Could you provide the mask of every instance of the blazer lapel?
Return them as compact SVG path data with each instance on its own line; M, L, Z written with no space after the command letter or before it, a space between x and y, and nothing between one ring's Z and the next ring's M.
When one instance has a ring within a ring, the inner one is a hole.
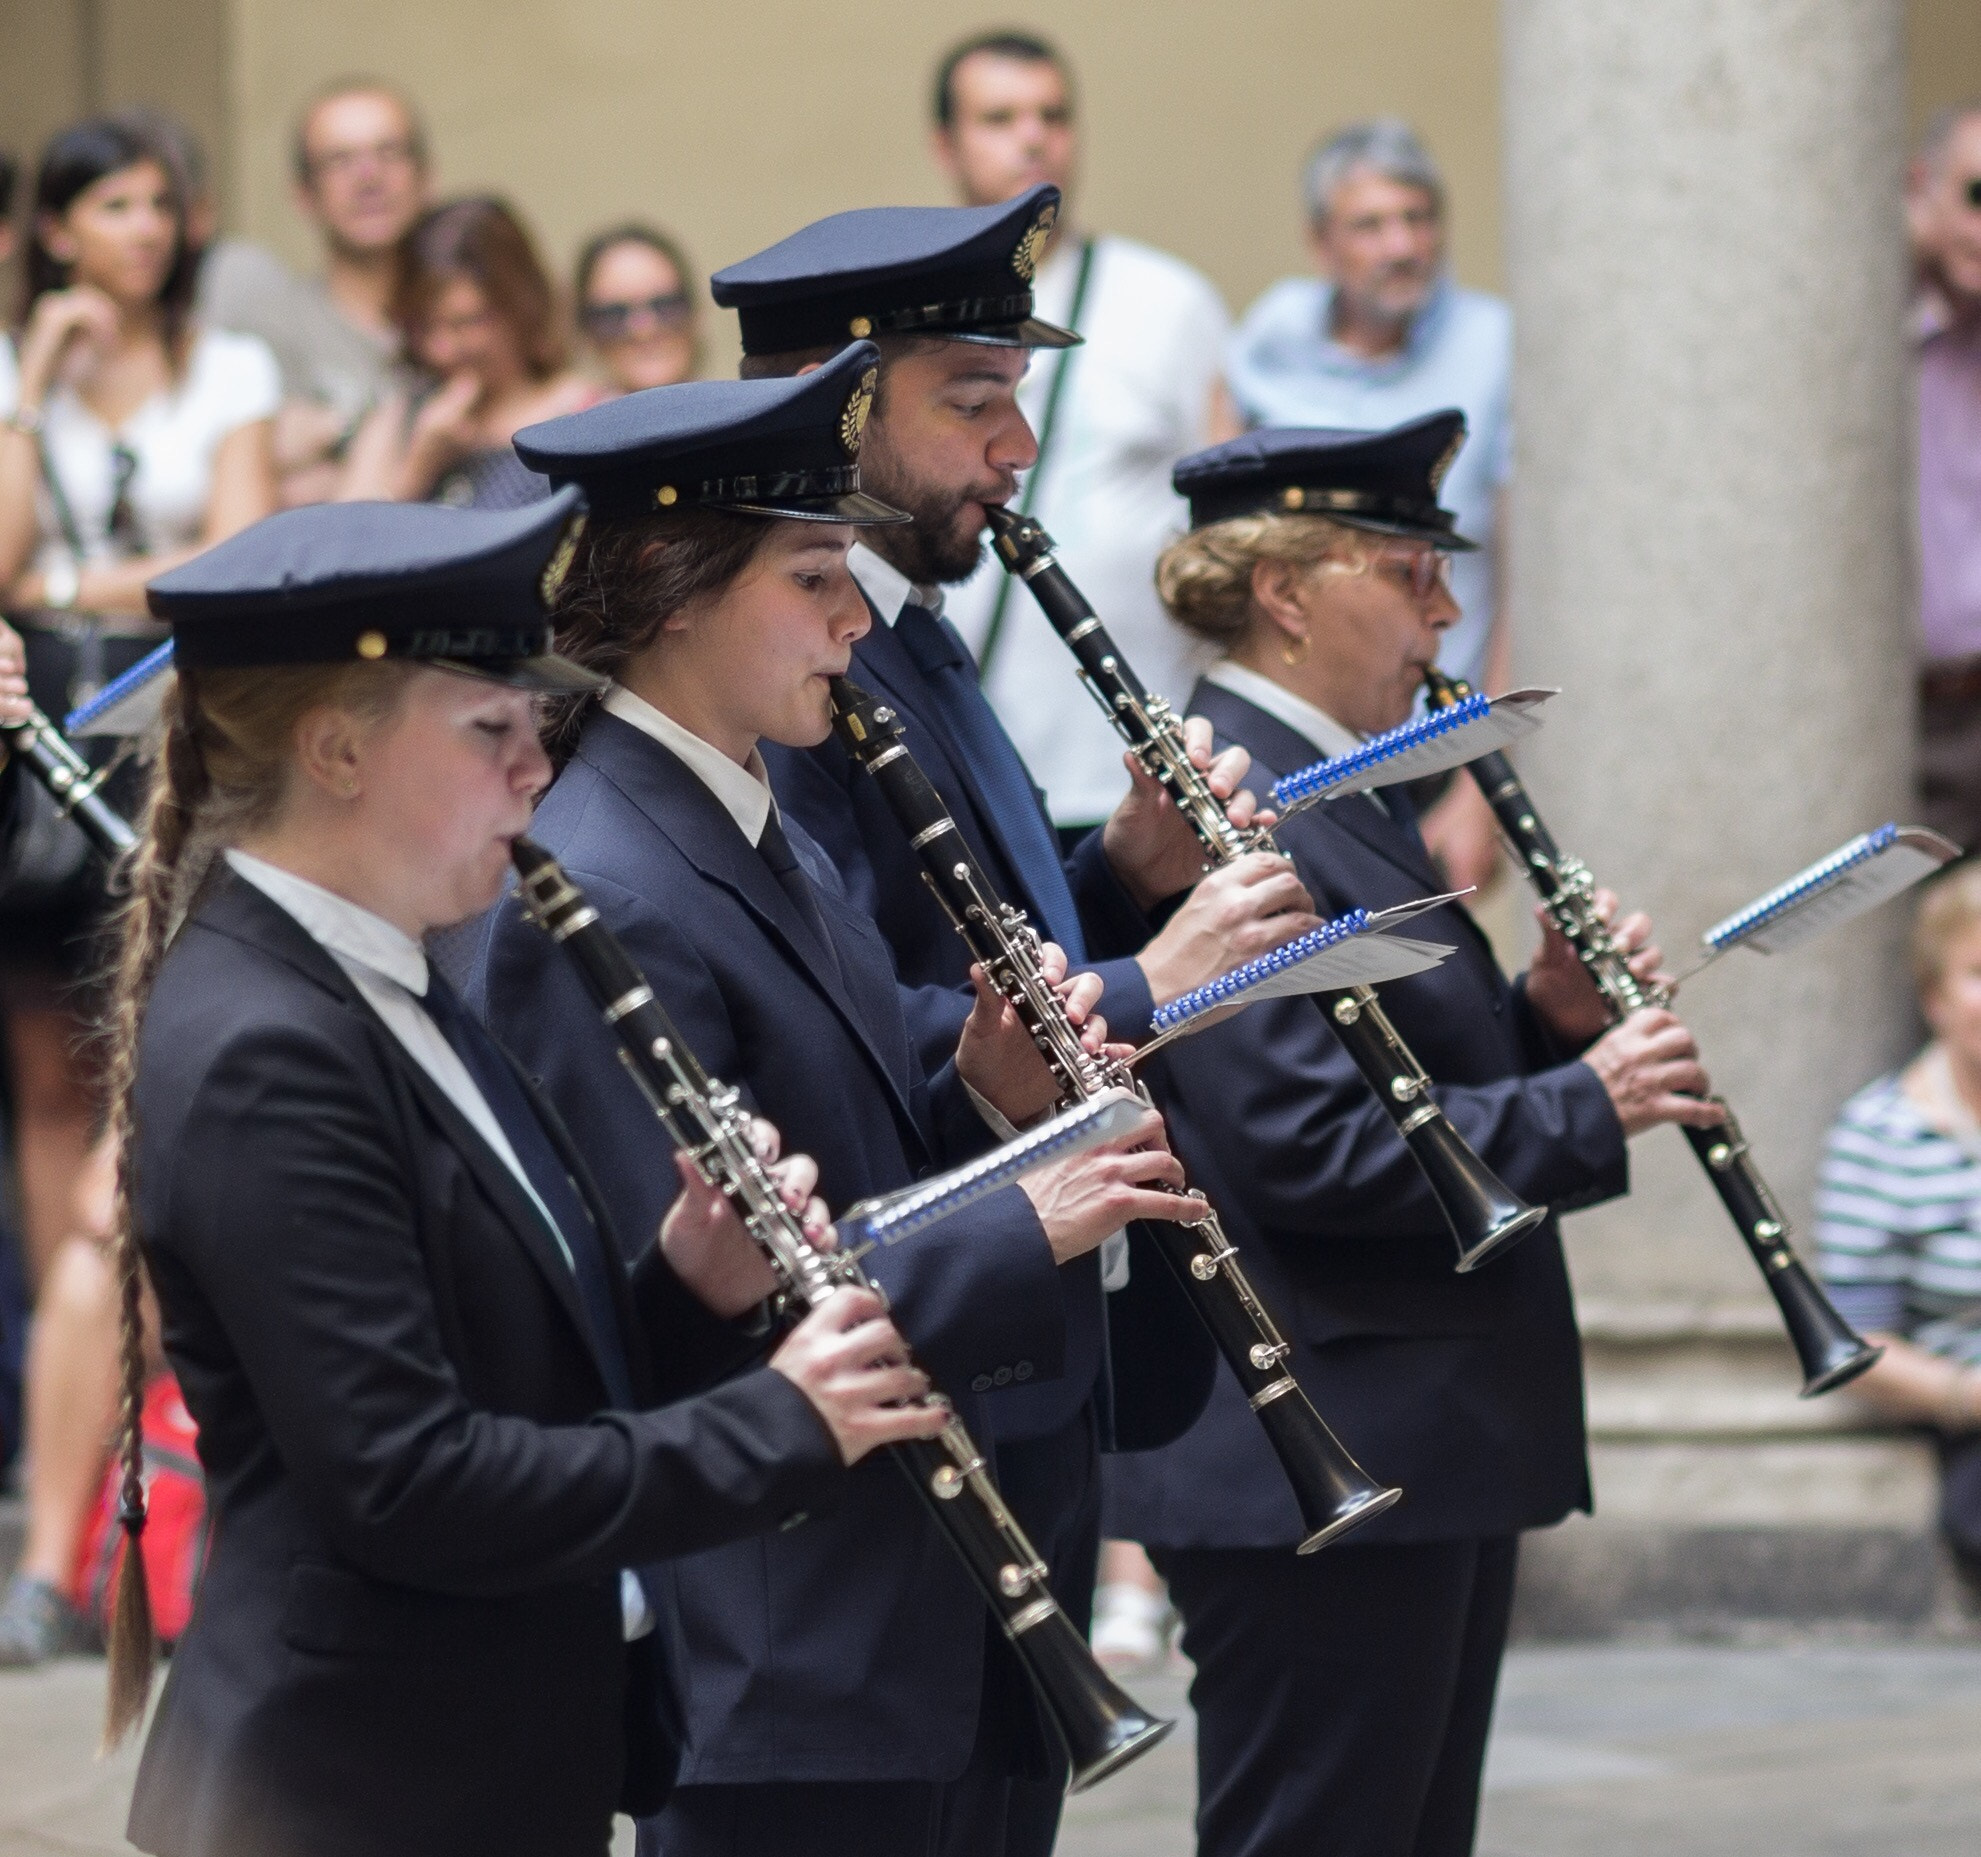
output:
M1024 866L1007 837L1004 822L964 760L952 754L941 730L916 726L910 751L934 786L962 792L968 801L967 812L957 820L978 856L994 868L1012 901L1025 908L1042 935L1052 932L1022 875ZM870 680L877 693L892 696L905 718L922 719L931 710L923 671L877 613L871 630L854 648L856 680Z
M847 988L843 945L839 971L831 971L810 925L803 920L763 859L700 779L664 746L613 715L600 713L588 724L577 753L610 782L689 860L703 877L735 897L759 923L789 961L828 1000L888 1088L906 1127L916 1127L905 1091L906 1082L877 1045ZM838 912L831 897L821 896L829 929Z
M508 1168L362 996L338 962L279 905L229 870L223 888L201 914L208 925L267 950L339 999L366 1023L384 1060L405 1083L540 1270L554 1297L573 1323L589 1356L597 1365L597 1344L571 1267L535 1204Z

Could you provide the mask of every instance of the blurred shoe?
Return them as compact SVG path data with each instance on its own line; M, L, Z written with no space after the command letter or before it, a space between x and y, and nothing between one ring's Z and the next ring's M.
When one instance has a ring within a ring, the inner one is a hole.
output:
M61 1654L78 1640L80 1623L61 1591L46 1581L16 1574L0 1602L0 1668L23 1668L41 1664Z
M1164 1663L1175 1616L1165 1597L1130 1583L1102 1585L1097 1591L1090 1642L1098 1662L1113 1673L1124 1675L1146 1674Z

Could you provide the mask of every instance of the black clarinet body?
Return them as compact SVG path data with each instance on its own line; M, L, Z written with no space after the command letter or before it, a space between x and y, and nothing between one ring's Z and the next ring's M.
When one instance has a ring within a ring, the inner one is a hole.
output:
M1189 756L1180 719L1166 700L1150 691L1128 664L1083 595L1055 560L1051 538L1033 519L993 506L986 512L997 553L1009 571L1025 581L1049 621L1075 655L1082 679L1149 776L1161 782L1198 839L1209 865L1228 863L1249 852L1279 850L1269 829L1238 830ZM1460 1272L1469 1271L1543 1223L1547 1208L1528 1205L1501 1182L1452 1125L1432 1095L1432 1080L1384 1011L1374 988L1361 986L1316 995L1337 1036L1389 1116L1424 1174L1454 1234Z
M814 1250L751 1143L748 1116L735 1087L710 1077L683 1041L625 950L549 852L524 838L512 847L528 913L565 949L618 1041L620 1056L677 1147L692 1158L703 1178L724 1192L771 1265L788 1305L807 1311L847 1286L871 1286L856 1257ZM1108 1677L1048 1587L1048 1569L999 1493L984 1455L952 1410L939 1438L894 1444L887 1450L913 1485L1012 1643L1069 1755L1071 1791L1089 1787L1146 1751L1169 1732L1174 1722L1148 1715ZM940 1392L927 1398L948 1410Z
M1681 1130L1743 1239L1781 1313L1804 1374L1803 1396L1814 1396L1841 1385L1871 1366L1883 1351L1854 1334L1789 1245L1789 1221L1754 1160L1739 1123L1722 1097L1713 1097L1726 1116L1719 1128ZM1561 852L1505 753L1493 752L1468 764L1511 850L1538 895L1551 922L1576 951L1617 1020L1645 1006L1669 1006L1670 992L1640 983L1595 908L1595 881L1584 862ZM1447 707L1471 694L1469 686L1432 668L1425 684L1432 704Z
M98 790L115 763L94 769L41 710L32 707L27 721L4 729L5 746L49 792L60 816L73 819L93 847L107 862L114 862L134 846L138 837L131 824L104 801Z
M1022 911L998 896L931 783L901 741L901 728L893 709L843 678L833 680L835 727L857 762L873 777L919 856L925 879L997 993L1013 1004L1068 1102L1085 1101L1115 1089L1149 1100L1127 1068L1088 1051L1041 969L1041 942ZM1182 1286L1244 1392L1288 1478L1304 1523L1299 1553L1312 1553L1393 1504L1401 1493L1371 1479L1332 1433L1286 1364L1292 1351L1247 1277L1215 1213L1192 1223L1152 1221L1144 1227Z

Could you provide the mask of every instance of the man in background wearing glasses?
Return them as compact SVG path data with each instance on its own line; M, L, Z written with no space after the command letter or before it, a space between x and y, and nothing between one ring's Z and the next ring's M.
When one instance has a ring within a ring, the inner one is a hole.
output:
M201 272L200 316L212 326L258 335L275 351L285 394L275 441L284 504L321 501L336 493L345 449L364 417L386 392L399 357L400 338L390 313L399 278L401 240L429 201L429 167L424 129L410 100L391 87L370 79L341 81L317 92L298 119L292 150L294 202L323 239L325 265L320 277L300 280L264 248L229 239L213 248Z
M1943 111L1930 124L1909 175L1907 210L1919 276L1914 331L1918 346L1918 523L1922 641L1920 782L1925 821L1971 849L1981 845L1981 98Z

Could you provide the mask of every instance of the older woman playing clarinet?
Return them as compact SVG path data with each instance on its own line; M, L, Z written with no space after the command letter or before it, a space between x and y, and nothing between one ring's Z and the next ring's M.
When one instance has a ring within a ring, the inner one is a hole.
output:
M1589 1505L1577 1334L1555 1220L1469 1275L1455 1275L1447 1222L1389 1118L1311 1000L1269 1001L1177 1048L1153 1080L1184 1162L1218 1206L1270 1306L1292 1312L1296 1372L1357 1458L1407 1497L1341 1547L1297 1559L1298 1517L1228 1375L1194 1429L1165 1449L1109 1460L1109 1532L1146 1543L1182 1615L1199 1720L1200 1852L1457 1857L1471 1849L1485 1739L1508 1618L1519 1533ZM1185 458L1175 472L1194 526L1159 562L1159 587L1172 616L1223 653L1189 701L1227 744L1250 750L1253 790L1406 720L1444 630L1460 616L1445 572L1450 552L1468 547L1436 492L1465 424L1455 411L1380 432L1275 429ZM1565 941L1549 932L1526 975L1509 984L1469 914L1451 903L1412 930L1454 948L1442 967L1383 987L1387 1013L1429 1071L1450 1122L1517 1195L1557 1211L1613 1197L1627 1188L1627 1137L1664 1121L1717 1121L1689 1035L1669 1013L1644 1011L1609 1031L1601 1000ZM1388 906L1441 891L1405 790L1392 788L1298 814L1275 832L1323 914ZM1616 927L1638 973L1657 971L1648 921L1634 916Z

